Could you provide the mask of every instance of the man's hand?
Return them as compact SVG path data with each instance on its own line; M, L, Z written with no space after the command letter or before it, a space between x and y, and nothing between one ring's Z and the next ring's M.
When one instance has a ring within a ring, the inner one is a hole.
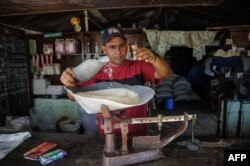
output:
M151 63L155 70L155 76L154 74L155 79L166 79L172 76L172 70L169 64L164 60L159 57L154 53L148 49L146 48L140 48L135 44L136 45L132 45L133 55L135 55L135 60L144 60L146 62Z
M74 78L74 74L71 68L67 68L62 74L60 78L60 80L63 84L67 86L71 86L75 87L76 85L76 80Z
M157 57L155 54L148 49L146 48L140 48L136 45L132 45L133 55L135 55L135 61L136 59L139 60L144 60L144 61L152 64L156 61Z

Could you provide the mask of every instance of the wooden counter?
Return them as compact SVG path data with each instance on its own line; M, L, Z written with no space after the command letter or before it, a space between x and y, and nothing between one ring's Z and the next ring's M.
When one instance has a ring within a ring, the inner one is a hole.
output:
M33 166L40 165L40 161L34 161L28 160L23 158L23 154L27 151L36 146L44 141L49 141L53 142L58 143L60 148L64 149L68 154L68 156L53 162L47 165L62 166L96 166L101 165L102 161L102 155L104 144L104 137L94 136L86 136L78 134L42 133L32 133L32 137L26 140L3 159L0 162L0 166ZM176 144L176 140L169 144L164 147L164 153L166 157L162 159L145 163L140 164L138 165L159 166L159 165L170 166L184 165L187 166L218 166L223 165L223 153L225 148L219 147L203 147L197 151L192 151L188 150L185 146L180 146ZM237 140L229 140L235 142L230 146L225 147L228 149L250 149L250 139L239 139Z

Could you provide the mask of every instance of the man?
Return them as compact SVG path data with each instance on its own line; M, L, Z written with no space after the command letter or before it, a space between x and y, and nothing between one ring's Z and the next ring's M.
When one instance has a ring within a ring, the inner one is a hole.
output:
M89 80L84 82L76 82L72 71L69 67L64 71L60 79L63 84L67 86L84 86L104 81L113 81L125 84L134 85L144 85L148 80L152 83L158 83L160 79L166 79L172 76L172 71L169 65L163 60L150 50L146 48L141 48L133 46L132 45L133 53L134 56L135 54L136 60L126 60L126 54L128 49L128 45L123 31L117 27L110 27L104 30L103 39L104 43L102 47L103 52L109 57L109 62L95 75ZM100 129L101 115L88 115L83 109L79 110L83 125L86 133L90 134L96 131L95 120L97 117L99 132L102 136L103 130ZM147 116L147 104L143 105L125 109L125 118L145 117ZM129 135L146 135L146 124L138 124L136 125L129 125Z

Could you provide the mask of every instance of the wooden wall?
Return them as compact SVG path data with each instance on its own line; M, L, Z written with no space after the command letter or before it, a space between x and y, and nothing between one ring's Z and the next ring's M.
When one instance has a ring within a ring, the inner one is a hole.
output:
M250 27L247 29L232 29L230 30L233 41L239 49L239 47L242 47L246 49L250 49L250 41L248 41L248 33L250 33Z

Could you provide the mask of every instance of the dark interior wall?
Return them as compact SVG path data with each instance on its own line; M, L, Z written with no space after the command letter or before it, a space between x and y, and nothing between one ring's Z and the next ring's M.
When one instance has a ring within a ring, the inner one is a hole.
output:
M236 29L230 30L233 41L236 45L237 47L241 47L245 48L250 49L250 41L248 39L248 35L250 32L250 28L248 29Z
M171 65L173 72L176 74L186 77L188 76L188 73L192 66L197 63L197 62L193 56L192 55L192 48L184 47L171 47L171 48L166 54L166 59L168 59Z
M220 47L218 46L207 46L206 49L206 54L203 58L202 60L198 61L192 56L192 48L184 47L173 47L166 53L165 58L165 59L169 61L172 69L175 74L185 77L190 84L191 84L192 90L198 94L202 99L206 99L209 96L210 92L210 80L213 78L203 73L205 72L204 71L206 58L211 57L215 51Z

